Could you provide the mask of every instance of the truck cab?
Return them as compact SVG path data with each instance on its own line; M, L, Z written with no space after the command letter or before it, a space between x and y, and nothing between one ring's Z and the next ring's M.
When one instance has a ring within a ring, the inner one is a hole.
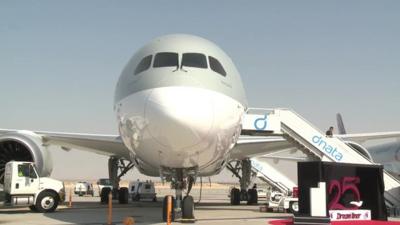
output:
M271 191L267 197L268 203L267 201L268 210L271 211L275 211L273 210L287 212L295 214L299 212L298 198L297 191L294 191L297 190L298 190L296 186L293 190L290 194L291 195L287 195L278 191Z
M111 191L113 188L113 186L110 179L106 178L102 178L100 179L99 179L97 183L99 191L99 193L101 193L103 188L109 188Z
M29 206L31 210L39 212L53 212L57 207L59 203L65 201L65 188L63 183L59 181L46 177L40 177L37 172L34 163L29 162L9 161L5 167L4 187L5 197L5 206Z

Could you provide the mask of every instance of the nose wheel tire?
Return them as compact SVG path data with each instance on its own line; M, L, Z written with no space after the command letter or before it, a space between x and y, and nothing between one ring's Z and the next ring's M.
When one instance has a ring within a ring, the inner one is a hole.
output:
M57 194L48 191L44 191L38 195L35 206L37 212L45 213L52 212L57 208L59 202Z
M185 219L194 219L194 201L192 196L187 196L183 198L182 211L182 218Z

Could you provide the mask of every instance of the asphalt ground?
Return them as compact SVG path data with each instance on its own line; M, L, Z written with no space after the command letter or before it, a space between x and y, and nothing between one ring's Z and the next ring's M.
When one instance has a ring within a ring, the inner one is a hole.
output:
M31 212L28 207L10 208L0 206L0 224L18 225L22 224L31 225L62 225L69 224L98 225L107 224L107 216L108 206L100 203L100 199L96 193L95 197L89 196L85 196L81 197L72 195L72 208L68 207L69 192L67 195L67 201L58 207L58 209L53 213L44 214ZM244 201L240 206L231 206L227 195L229 190L225 187L221 188L205 188L201 195L201 200L198 204L200 197L200 193L197 188L192 191L195 201L195 215L196 219L195 224L212 224L229 225L233 224L237 225L244 224L254 225L259 224L268 224L268 221L292 218L292 214L282 213L260 212L260 208L261 204L265 203L266 199L259 199L259 205L246 205ZM135 219L135 224L167 224L161 220L162 210L162 200L165 195L174 193L168 188L162 188L157 190L158 201L154 202L150 201L130 202L124 205L120 204L116 201L113 201L112 218L112 224L123 224L123 220L127 217L131 217ZM399 218L389 218L389 220L399 220ZM179 221L172 224L181 224Z
M81 197L72 195L72 208L67 207L68 201L58 207L58 209L53 213L44 214L31 212L28 207L11 208L0 207L0 225L7 224L13 225L26 224L56 225L69 224L81 224L90 225L107 224L107 216L108 206L100 204L100 197L85 196ZM203 191L200 203L195 204L195 215L196 219L195 224L268 224L267 221L285 218L290 218L291 214L259 212L260 205L246 205L244 201L242 205L236 206L230 206L226 189L209 189ZM173 194L169 189L158 191L158 202L146 201L134 202L130 201L129 204L121 205L117 201L113 201L112 220L113 224L121 224L126 217L133 217L136 224L167 224L162 221L162 201L164 194ZM196 202L198 201L200 196L198 191L193 194ZM180 224L178 221L173 224ZM67 200L69 199L67 194Z

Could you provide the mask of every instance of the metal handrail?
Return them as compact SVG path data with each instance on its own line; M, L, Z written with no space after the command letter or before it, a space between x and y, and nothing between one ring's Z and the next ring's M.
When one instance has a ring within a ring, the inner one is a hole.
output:
M270 178L265 174L261 171L255 167L252 168L257 171L257 172L262 174L264 178L266 178L270 182L276 186L277 186L282 190L288 194L290 192L290 188L286 187L283 183L274 181L274 180Z

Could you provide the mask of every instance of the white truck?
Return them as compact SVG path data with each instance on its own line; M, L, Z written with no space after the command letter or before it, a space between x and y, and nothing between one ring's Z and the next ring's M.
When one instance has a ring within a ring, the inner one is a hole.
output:
M57 207L59 203L65 201L65 188L63 182L46 177L39 177L36 169L34 163L29 162L9 161L5 167L4 187L5 197L5 206L28 206L32 211L45 213L54 211Z
M80 181L76 183L74 187L74 194L77 195L81 196L85 195L89 195L94 196L94 194L93 185L90 183L84 181Z
M147 182L139 181L134 181L129 183L129 188L128 186L130 196L133 202L134 201L138 201L146 199L146 200L150 200L156 202L157 200L154 184L153 182L145 181Z
M113 186L110 180L111 179L104 178L100 178L97 183L98 187L98 190L100 198L100 202L103 204L107 204L108 202L108 196L109 192L113 190Z
M281 212L279 211L287 212L295 214L299 212L298 198L295 194L295 196L288 196L280 192L274 191L273 191L269 193L269 197L267 194L267 207L268 211L276 211Z
M103 188L109 188L111 191L113 188L112 184L110 180L111 179L106 178L103 178L99 179L97 183L99 191L99 196L100 194L101 193Z

